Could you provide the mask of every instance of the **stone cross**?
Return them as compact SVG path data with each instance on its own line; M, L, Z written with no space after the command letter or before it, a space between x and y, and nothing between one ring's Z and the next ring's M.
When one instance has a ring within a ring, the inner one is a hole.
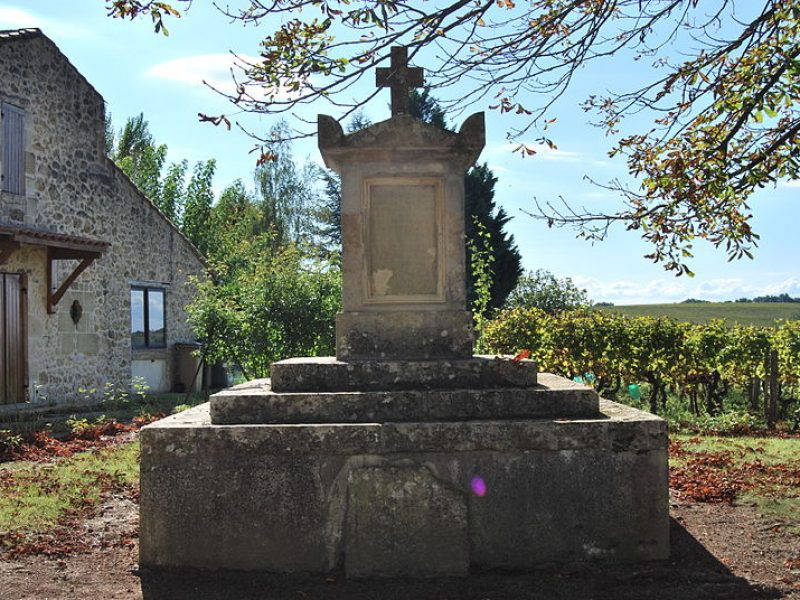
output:
M423 87L423 72L422 68L408 67L407 47L394 45L391 49L391 67L376 69L376 86L381 87L391 87L391 115L395 115L408 112L408 98L410 89Z

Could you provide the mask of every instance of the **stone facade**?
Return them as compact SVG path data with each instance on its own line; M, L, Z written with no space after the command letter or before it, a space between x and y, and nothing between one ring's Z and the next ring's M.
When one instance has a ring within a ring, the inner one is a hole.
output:
M107 383L126 385L136 373L160 375L151 382L160 392L174 386L175 360L174 344L194 340L184 309L194 293L188 279L205 271L200 254L106 156L104 143L105 101L49 39L36 29L0 33L0 101L24 110L24 193L0 192L0 226L92 239L111 244L70 286L51 315L47 310L48 242L23 244L0 264L0 272L27 274L27 399L31 401L68 401L76 399L77 388L100 389ZM164 289L166 334L166 349L131 350L131 288L134 284ZM56 286L79 264L74 260L54 260ZM82 305L82 317L75 324L69 310L76 299Z

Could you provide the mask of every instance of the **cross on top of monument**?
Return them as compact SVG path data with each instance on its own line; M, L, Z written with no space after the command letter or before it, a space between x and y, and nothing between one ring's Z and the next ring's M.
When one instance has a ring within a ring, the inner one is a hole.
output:
M403 113L409 113L408 101L410 89L423 87L423 68L408 66L407 48L403 46L393 46L391 50L391 67L376 69L376 87L391 87L391 112L392 116Z

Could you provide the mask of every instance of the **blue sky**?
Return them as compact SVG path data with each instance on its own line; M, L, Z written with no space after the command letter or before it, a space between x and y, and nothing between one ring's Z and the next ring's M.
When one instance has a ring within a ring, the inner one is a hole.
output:
M576 238L571 230L550 229L520 211L532 206L533 197L543 202L563 196L574 205L592 209L613 208L620 200L583 179L585 175L601 182L626 175L624 160L607 158L611 142L600 130L590 126L579 104L589 93L601 93L609 86L647 75L647 65L617 62L582 70L569 94L559 103L557 123L548 132L558 145L558 150L543 149L532 159L512 154L503 134L511 124L487 109L487 144L480 160L488 162L498 178L496 198L513 218L509 226L521 250L525 269L545 268L586 288L593 300L627 304L680 301L689 297L727 301L743 296L786 293L800 297L800 255L796 243L800 212L800 182L783 182L760 191L752 201L754 228L762 237L754 259L728 263L723 252L697 242L695 259L690 263L696 278L676 277L641 257L651 249L633 233L615 229L606 241L592 245ZM245 134L197 122L197 113L231 113L229 104L200 83L205 79L222 88L229 85L230 50L246 55L256 53L259 39L271 29L229 25L206 3L196 2L184 18L169 22L171 36L154 35L150 21L124 22L108 18L101 0L29 0L0 3L0 28L40 27L105 98L117 128L130 116L143 112L157 141L169 145L168 161L218 159L215 187L221 189L238 177L249 183L255 161L252 141ZM388 117L388 90L366 108L373 122ZM295 157L320 161L313 139L296 145ZM266 132L275 121L252 115L245 123L255 131ZM338 116L326 107L312 107L306 116L311 118L317 110ZM458 126L466 115L452 117L451 125Z

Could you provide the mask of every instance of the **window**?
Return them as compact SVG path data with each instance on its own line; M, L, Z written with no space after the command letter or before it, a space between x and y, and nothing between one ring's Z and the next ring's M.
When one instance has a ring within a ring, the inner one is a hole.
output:
M165 310L165 295L164 290L159 288L133 287L131 291L131 339L133 348L166 348Z
M0 106L0 116L2 120L2 144L0 148L0 161L2 161L2 173L0 177L2 181L2 191L14 194L24 194L25 190L24 132L25 112L20 108L3 102Z

